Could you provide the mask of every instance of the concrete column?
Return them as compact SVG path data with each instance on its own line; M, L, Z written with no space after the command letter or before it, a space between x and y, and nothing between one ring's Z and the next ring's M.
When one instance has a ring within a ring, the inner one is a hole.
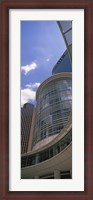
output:
M53 156L55 156L55 147L53 147Z
M37 175L33 178L38 179L39 179L39 176Z
M39 154L36 154L36 160L35 164L39 163Z
M60 171L59 170L55 170L54 173L54 179L60 179Z

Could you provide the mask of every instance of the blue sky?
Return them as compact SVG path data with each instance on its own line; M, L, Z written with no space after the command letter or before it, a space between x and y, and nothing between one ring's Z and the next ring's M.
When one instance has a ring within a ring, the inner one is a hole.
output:
M21 21L21 105L22 107L24 103L29 102L34 104L35 106L35 99L36 91L40 84L42 82L46 79L52 75L52 70L54 66L61 56L65 50L66 48L64 41L56 21Z

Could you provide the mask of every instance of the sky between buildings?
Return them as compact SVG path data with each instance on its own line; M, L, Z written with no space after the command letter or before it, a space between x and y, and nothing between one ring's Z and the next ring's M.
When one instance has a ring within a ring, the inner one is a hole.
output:
M42 82L46 79L52 75L52 69L64 52L66 48L62 35L56 21L21 21L21 106L28 102L33 104L35 105L36 104L35 99L36 91L40 84Z

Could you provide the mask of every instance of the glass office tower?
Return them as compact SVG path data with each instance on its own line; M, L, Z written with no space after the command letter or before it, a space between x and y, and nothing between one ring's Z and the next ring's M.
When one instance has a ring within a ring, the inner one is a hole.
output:
M34 107L32 104L26 103L25 103L23 107L21 109L21 154L23 154L27 152L28 151L28 147L30 132L32 120L32 118Z
M53 75L58 73L65 72L72 72L72 67L69 55L67 49L64 53L55 65L52 71L52 73Z
M63 37L67 48L71 63L72 65L72 21L59 21L57 22Z

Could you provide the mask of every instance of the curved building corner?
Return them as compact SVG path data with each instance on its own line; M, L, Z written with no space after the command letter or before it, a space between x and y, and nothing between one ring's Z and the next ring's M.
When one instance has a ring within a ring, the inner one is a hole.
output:
M32 150L22 157L22 178L46 178L44 179L53 178L71 178L72 160L72 113L72 75L70 72L66 73L67 72L63 73L56 74L52 76L43 82L38 88L36 97L37 101L35 116L34 121L33 137L32 142Z

